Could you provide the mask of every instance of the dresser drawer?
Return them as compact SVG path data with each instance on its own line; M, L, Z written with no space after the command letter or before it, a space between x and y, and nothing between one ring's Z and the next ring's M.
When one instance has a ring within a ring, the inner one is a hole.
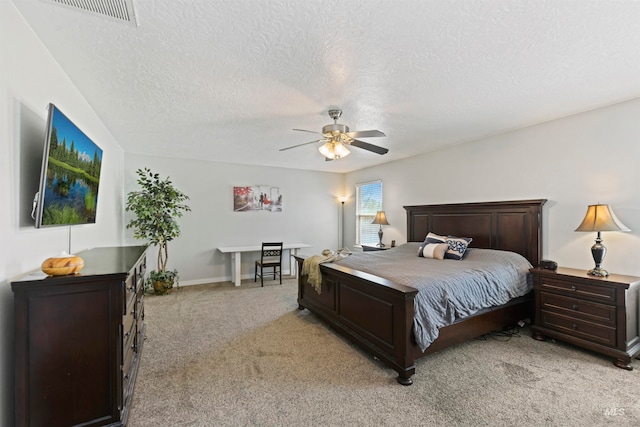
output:
M615 304L616 300L616 292L615 288L591 284L581 283L575 280L572 281L555 278L543 277L541 281L541 291L555 292L564 295L580 298L584 298L600 302Z
M123 317L123 323L124 323L128 322L127 317L132 317L135 321L136 300L136 294L132 294L130 300L127 302L125 310Z
M123 401L125 406L128 406L129 402L128 402L132 389L132 384L131 382L133 374L133 365L134 357L136 357L134 352L130 352L130 357L126 361L126 365L124 366L122 376L123 374L122 383Z
M134 351L137 332L136 328L132 328L130 337L126 343L123 343L124 357L122 371L124 377L128 377L131 372L132 362L135 355L135 351Z
M146 271L146 255L140 259L140 260L137 266L137 274L139 278L144 279L144 278Z
M131 333L130 332L134 325L136 319L135 318L131 313L123 318L123 342L126 341Z
M593 323L579 319L548 312L543 310L541 314L540 325L547 328L561 332L590 341L612 347L616 345L616 328Z
M128 356L128 353L133 352L134 342L135 344L135 338L137 330L135 323L131 323L128 329L124 329L122 349L122 355L121 364L124 365Z
M144 286L144 278L146 270L146 257L143 256L138 263L130 270L125 285L125 312L129 311L132 303L134 302L134 295L143 290Z
M597 303L581 299L545 292L540 293L542 310L561 314L573 318L581 319L607 326L615 327L616 321L616 307L611 305Z
M137 276L134 269L134 272L129 274L125 282L124 297L124 312L127 313L129 312L135 299L135 296L137 288Z
M144 320L144 299L138 299L136 303L136 309L134 315L136 322L139 325L141 325L143 320Z
M144 299L144 288L142 287L140 287L137 292L136 297L136 305L138 306L142 304ZM136 308L135 312L138 313L140 312L140 309L136 307ZM136 318L139 318L139 316L136 316Z

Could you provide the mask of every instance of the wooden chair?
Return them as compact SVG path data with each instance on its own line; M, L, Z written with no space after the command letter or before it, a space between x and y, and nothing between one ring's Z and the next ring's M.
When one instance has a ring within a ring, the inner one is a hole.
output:
M274 281L278 275L280 279L280 284L282 284L281 270L282 266L282 262L283 242L274 243L264 242L262 244L261 256L260 260L255 260L255 269L254 282L256 282L259 275L261 279L261 286L264 285L263 281L264 275L273 276ZM264 272L264 268L273 268L273 272Z

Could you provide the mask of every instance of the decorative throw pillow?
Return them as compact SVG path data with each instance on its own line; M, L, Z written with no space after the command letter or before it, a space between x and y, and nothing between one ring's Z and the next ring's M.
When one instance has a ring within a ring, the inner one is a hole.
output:
M448 244L448 248L445 254L445 258L450 259L461 260L466 252L468 246L471 242L472 238L461 237L451 236L447 236L446 243Z
M429 232L426 237L425 242L426 243L446 243L447 237L448 236L444 236L438 235L434 233Z
M428 233L424 241L420 246L418 252L418 256L420 257L424 257L423 251L425 246L428 244L439 244L446 243L447 236L442 236L429 232L431 233Z
M447 243L427 243L423 248L421 256L427 258L431 258L440 260L444 259L446 251L449 247Z

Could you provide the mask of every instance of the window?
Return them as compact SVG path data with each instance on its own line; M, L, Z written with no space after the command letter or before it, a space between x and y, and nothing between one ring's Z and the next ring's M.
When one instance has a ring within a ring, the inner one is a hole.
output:
M378 234L379 226L371 223L374 219L377 211L382 210L382 180L381 180L356 185L356 228L357 232L356 239L356 244L373 244L378 243L379 239Z

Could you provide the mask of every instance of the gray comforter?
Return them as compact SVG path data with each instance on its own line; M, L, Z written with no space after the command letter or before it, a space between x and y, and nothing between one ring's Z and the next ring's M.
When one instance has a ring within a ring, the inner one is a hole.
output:
M417 344L423 351L439 336L439 328L452 324L457 320L468 316L481 309L504 304L514 298L525 295L533 288L528 271L531 265L523 256L512 252L470 248L462 260L440 260L417 257L419 243L408 243L386 251L356 253L336 263L391 280L395 283L410 286L418 289L414 304L415 310L414 331Z

